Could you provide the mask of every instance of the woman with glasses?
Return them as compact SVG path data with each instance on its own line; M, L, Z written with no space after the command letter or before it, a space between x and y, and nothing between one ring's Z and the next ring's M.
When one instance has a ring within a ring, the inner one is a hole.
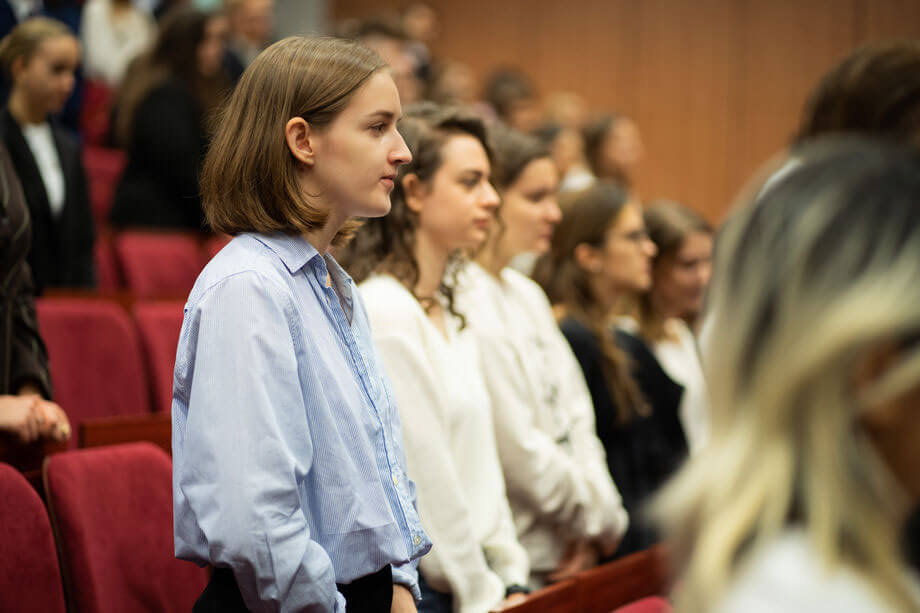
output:
M549 252L537 264L535 275L554 305L561 329L581 366L593 401L598 435L606 451L607 466L631 518L630 527L615 555L621 556L653 545L658 539L638 514L644 501L675 471L687 454L686 438L677 413L684 389L666 374L649 348L639 337L613 327L614 317L651 286L651 263L658 250L646 231L640 206L619 185L602 181L584 191L572 194L563 205L563 217L555 232Z

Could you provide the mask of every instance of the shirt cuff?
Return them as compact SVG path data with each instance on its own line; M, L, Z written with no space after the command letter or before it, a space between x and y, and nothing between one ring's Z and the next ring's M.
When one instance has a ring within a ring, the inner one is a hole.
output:
M411 561L401 565L391 565L393 580L393 584L401 585L409 590L417 603L421 601L421 594L418 581L417 561Z
M335 613L346 613L346 600L343 594L337 591L336 594L336 598Z

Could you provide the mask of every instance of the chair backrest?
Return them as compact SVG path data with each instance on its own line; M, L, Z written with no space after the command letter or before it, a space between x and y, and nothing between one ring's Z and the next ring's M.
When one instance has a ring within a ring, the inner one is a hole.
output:
M112 236L107 232L98 232L94 246L94 260L96 271L97 290L104 292L115 291L122 287L121 274L115 254Z
M48 504L58 541L64 579L72 611L76 613L120 613L126 611L189 611L207 583L207 571L190 563L175 559L173 549L171 463L165 452L149 443L130 444L77 450L51 456L45 464L45 482Z
M0 463L0 546L2 550L0 557L0 611L13 611L29 613L65 613L65 605L63 589L51 525L45 508L38 494L22 475L9 465Z
M579 613L578 591L575 582L571 579L550 586L534 592L521 604L505 609L505 613Z
M204 250L205 264L211 260L218 252L232 240L232 237L225 235L216 235L218 236L213 236L207 239L204 244Z
M199 236L182 233L122 232L116 239L115 246L127 286L139 298L166 298L187 297L203 266L199 240Z
M612 610L646 597L666 594L669 582L665 549L659 545L578 574L575 579L577 583L581 608L584 613L608 613Z
M140 302L135 305L134 312L146 358L153 392L153 410L169 412L171 408L174 369L179 337L182 325L184 304L178 301Z
M653 596L638 600L625 606L616 609L613 613L670 613L674 610L666 599L657 596Z
M115 190L126 163L126 154L120 150L94 146L86 146L83 150L82 158L89 185L90 198L92 211L97 228L105 226L113 202Z
M97 299L69 298L39 298L36 303L40 329L48 350L50 371L56 400L66 412L75 428L83 420L97 417L149 412L149 389L143 366L141 350L137 330L123 308L117 302Z

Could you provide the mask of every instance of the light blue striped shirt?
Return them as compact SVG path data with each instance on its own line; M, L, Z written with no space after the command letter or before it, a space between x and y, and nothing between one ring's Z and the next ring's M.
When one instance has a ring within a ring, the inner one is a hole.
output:
M253 611L345 611L345 600L335 587L392 565L395 582L409 587L418 599L417 560L431 548L417 515L415 485L406 477L400 420L393 394L372 342L367 314L353 282L330 255L322 256L302 237L248 234L237 237L209 263L197 280L186 306L175 368L172 415L175 552L178 558L232 568L247 606ZM326 285L328 277L339 291Z

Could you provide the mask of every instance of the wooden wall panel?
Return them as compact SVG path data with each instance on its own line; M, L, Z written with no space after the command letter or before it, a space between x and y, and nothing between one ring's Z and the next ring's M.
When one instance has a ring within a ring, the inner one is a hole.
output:
M443 33L433 48L437 55L467 62L480 80L499 65L517 65L531 74L543 93L572 90L581 94L593 110L616 109L635 117L642 131L647 153L636 182L643 197L670 197L696 207L715 220L722 216L745 181L770 156L784 148L795 131L806 96L823 73L860 42L903 36L920 36L920 0L617 0L430 0L442 15ZM379 0L338 0L333 3L334 18L365 16L404 6L408 1L388 4Z

